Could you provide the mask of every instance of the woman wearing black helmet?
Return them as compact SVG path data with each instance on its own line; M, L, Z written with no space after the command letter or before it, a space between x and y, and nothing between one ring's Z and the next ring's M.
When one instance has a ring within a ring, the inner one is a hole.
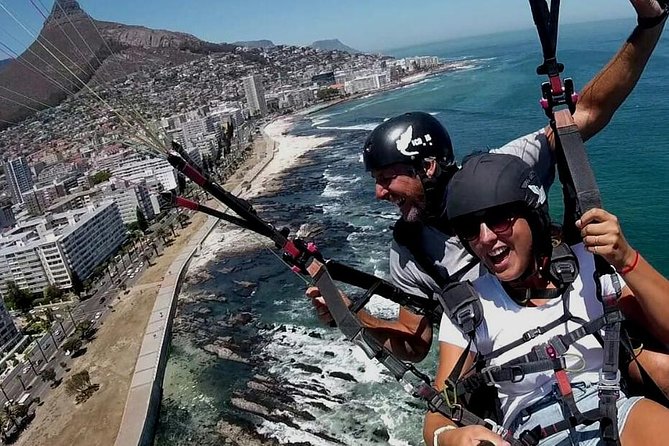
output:
M603 283L601 295L616 295L616 278L625 280L618 306L626 316L641 323L662 342L669 343L669 307L666 303L669 283L627 243L614 216L598 208L586 212L577 223L584 243L572 247L579 273L567 287L559 283L550 269L552 247L545 194L532 169L515 156L487 154L471 158L451 180L448 190L447 214L453 229L463 243L491 272L473 283L482 303L483 320L476 330L474 346L462 370L467 371L474 364L475 354L489 358L485 365L501 365L544 352L551 352L553 339L564 339L568 334L601 317L604 312L592 278L595 268L592 253L600 255L618 271L618 275ZM550 435L540 429L562 421L572 415L570 401L574 401L581 414L597 410L599 402L597 384L604 361L602 347L595 334L577 338L555 359L563 364L562 368L523 374L510 381L496 382L502 411L501 425L517 435L530 430L541 445L599 445L599 421ZM649 400L637 397L627 398L622 392L617 402L617 422L622 446L665 444L669 426L669 410ZM427 445L471 445L485 439L497 445L507 444L502 437L481 426L455 427L452 421L436 413L426 415L424 434ZM440 361L435 384L443 387L469 343L447 316L443 317L440 329ZM539 327L546 328L524 339ZM511 348L498 350L513 343Z

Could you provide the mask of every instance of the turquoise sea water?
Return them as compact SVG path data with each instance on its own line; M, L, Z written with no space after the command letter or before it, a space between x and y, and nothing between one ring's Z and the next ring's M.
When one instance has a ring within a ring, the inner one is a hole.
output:
M303 295L305 286L269 254L260 250L239 254L221 254L206 266L213 279L183 289L184 296L209 296L208 300L181 303L166 375L157 444L163 446L190 444L221 444L216 423L250 421L261 434L272 436L283 444L318 445L422 445L421 427L424 408L401 390L398 384L334 331L320 326ZM462 69L432 77L414 85L330 107L298 121L290 133L299 136L331 136L332 142L301 157L299 166L273 179L278 191L252 200L262 217L295 230L305 223L323 230L316 240L324 255L383 276L387 274L387 254L391 236L388 228L396 217L394 206L373 200L373 182L360 163L360 149L368 132L386 119L406 111L419 110L431 113L448 126L459 158L474 150L496 147L547 124L538 102L542 79L533 73L541 58L535 31L529 30L397 50L394 56L433 55L461 62ZM666 275L669 271L664 219L669 213L669 144L667 140L669 43L663 38L638 86L605 130L586 144L607 208L620 217L628 240ZM579 89L611 58L635 24L630 20L563 26L558 56ZM273 417L260 419L236 408L233 399L248 394L248 380L257 374L281 380L282 398L293 400L304 413L279 412L293 420L289 423ZM206 343L232 341L243 346L253 359L248 365L222 359L201 350ZM252 320L241 327L229 324L229 318L241 312L251 314ZM430 356L419 368L434 375L436 347ZM374 302L373 309L387 315L393 310L383 302ZM342 372L350 375L354 380L338 379ZM552 199L559 202L558 190L554 187Z

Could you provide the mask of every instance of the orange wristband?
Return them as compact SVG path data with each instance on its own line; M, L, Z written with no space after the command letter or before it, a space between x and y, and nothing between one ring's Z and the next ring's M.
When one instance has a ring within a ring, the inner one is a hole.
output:
M637 250L636 253L634 260L631 265L626 266L619 271L619 275L623 276L629 273L635 269L638 264L640 256L639 252Z

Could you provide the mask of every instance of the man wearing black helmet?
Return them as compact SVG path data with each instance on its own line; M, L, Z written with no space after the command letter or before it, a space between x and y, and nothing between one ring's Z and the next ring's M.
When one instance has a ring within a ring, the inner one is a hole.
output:
M466 279L474 279L480 275L478 261L468 253L446 224L437 223L443 209L443 198L450 178L457 171L450 138L444 127L431 115L423 113L409 113L390 119L379 126L369 135L363 150L365 166L376 180L376 198L394 203L402 215L395 228L390 255L390 272L393 283L409 293L432 300L446 283ZM653 24L648 27L638 26L608 65L584 87L573 118L583 139L587 140L596 134L605 126L636 84L661 34L665 21L663 17L654 22L652 18L666 16L665 9L655 0L630 0L642 23ZM397 320L381 320L363 312L359 313L361 321L394 353L405 360L420 361L426 356L432 341L432 327L428 320L401 307ZM555 163L552 152L555 142L551 128L546 128L512 141L494 152L517 155L535 169L546 191L554 180ZM331 318L317 289L311 288L306 293L312 300L322 321L329 322Z

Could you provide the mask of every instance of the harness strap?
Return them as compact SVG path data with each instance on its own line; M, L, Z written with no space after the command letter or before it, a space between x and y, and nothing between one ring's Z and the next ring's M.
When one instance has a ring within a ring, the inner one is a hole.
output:
M440 270L435 264L434 260L427 255L421 247L421 243L420 236L425 226L421 223L410 223L401 218L395 223L393 230L393 237L398 244L407 248L420 268L437 283L440 288L445 288L448 284L460 281L470 270L479 264L479 260L473 257L462 267L458 271L452 272L446 271L447 277L444 276L444 271ZM433 294L433 289L425 290L428 296Z
M605 325L603 340L604 358L598 386L600 402L599 407L602 417L600 424L600 432L604 441L608 444L615 445L619 443L619 435L617 423L617 407L616 402L619 398L620 390L619 352L620 342L620 332L622 317L613 320ZM613 295L603 296L601 288L600 275L596 270L595 277L598 286L598 295L601 299L605 315L621 314L617 307L617 301L621 294L621 287L618 277L614 272L610 274L614 291Z
M600 330L607 324L620 322L624 320L624 315L618 310L603 315L582 325L574 330L564 335L558 335L551 338L547 343L542 346L536 346L532 351L527 354L506 363L512 365L541 360L546 358L545 349L545 345L550 345L560 355L564 355L571 345L587 335L593 335Z
M509 382L516 383L522 381L527 374L537 373L565 367L565 357L558 357L512 365L491 366L485 367L479 372L462 379L457 382L456 387L456 393L459 395L470 393L483 386L492 386L497 383L502 382Z
M531 429L525 431L519 435L521 443L525 446L535 446L539 444L541 440L558 433L572 428L578 425L589 425L599 420L600 416L599 409L592 409L581 414L581 416L578 422L573 419L566 419L547 426L543 426L538 425Z
M571 286L563 293L563 314L560 318L540 327L535 328L524 333L521 338L490 353L481 356L479 363L487 363L492 359L496 358L518 346L530 341L540 335L545 333L570 320L582 321L582 319L573 316L569 310L570 294L573 289Z

